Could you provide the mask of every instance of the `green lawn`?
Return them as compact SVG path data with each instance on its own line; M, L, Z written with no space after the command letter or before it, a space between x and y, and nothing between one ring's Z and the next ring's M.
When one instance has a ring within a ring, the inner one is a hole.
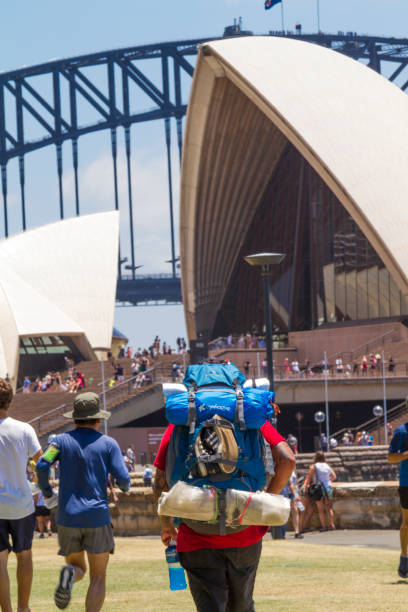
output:
M275 611L290 612L321 612L325 610L359 612L405 612L408 608L408 581L400 580L397 575L398 552L380 549L304 544L293 540L277 541L266 539L256 584L255 599L257 612ZM167 566L164 557L164 548L158 539L138 538L116 538L116 554L111 557L108 569L107 599L103 608L103 612L163 612L168 611L191 612L195 610L188 590L183 592L171 592L168 588ZM32 612L46 612L56 609L53 602L53 594L62 560L57 555L57 542L55 536L50 540L34 540L34 579L31 602ZM74 593L69 609L75 612L83 610L87 583L86 579L74 587ZM10 557L10 567L13 586L13 594L15 603L14 558Z

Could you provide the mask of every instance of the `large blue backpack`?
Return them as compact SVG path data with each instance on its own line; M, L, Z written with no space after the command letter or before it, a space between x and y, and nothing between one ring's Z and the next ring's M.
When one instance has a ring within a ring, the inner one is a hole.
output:
M197 521L183 521L198 531L208 533L227 533L237 528L226 529L223 519L223 506L226 488L253 491L262 490L266 483L266 460L264 439L260 428L274 417L273 392L252 388L241 388L246 379L234 364L209 364L188 366L183 382L189 390L168 397L165 405L166 419L175 426L171 437L166 460L166 480L170 487L180 480L192 485L202 487L212 487L217 490L220 509L220 520L215 524L207 525ZM218 451L220 446L229 449L227 455ZM210 446L215 438L215 449ZM213 432L220 432L218 439ZM224 444L219 445L220 437Z

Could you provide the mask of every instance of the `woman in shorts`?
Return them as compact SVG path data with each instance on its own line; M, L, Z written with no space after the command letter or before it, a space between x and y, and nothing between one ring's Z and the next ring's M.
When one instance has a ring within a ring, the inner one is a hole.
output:
M335 530L334 517L334 512L332 506L332 500L333 494L332 483L336 478L336 474L326 461L323 451L317 451L314 457L313 463L310 468L305 480L305 486L306 490L309 485L313 483L321 485L322 493L322 497L320 501L316 501L317 508L321 525L321 531ZM326 516L327 518L327 527L326 524Z
M44 538L46 532L50 536L52 535L51 526L50 510L45 506L44 498L41 491L34 496L35 510L35 514L37 522L37 528L40 533L39 538Z

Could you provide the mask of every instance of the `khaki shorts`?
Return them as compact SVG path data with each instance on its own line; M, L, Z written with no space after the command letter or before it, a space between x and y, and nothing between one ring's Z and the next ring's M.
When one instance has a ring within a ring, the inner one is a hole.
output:
M58 538L60 549L58 554L64 556L85 551L92 554L99 554L108 552L114 554L114 542L112 525L108 524L100 527L92 528L85 528L69 527L57 525Z

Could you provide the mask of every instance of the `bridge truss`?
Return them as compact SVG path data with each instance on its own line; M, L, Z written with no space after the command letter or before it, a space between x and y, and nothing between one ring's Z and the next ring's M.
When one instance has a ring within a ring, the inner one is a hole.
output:
M181 295L175 240L172 170L172 139L175 126L179 163L181 159L183 132L183 119L186 113L189 86L194 70L194 59L198 45L215 37L154 44L97 53L49 62L0 74L0 161L3 202L3 225L5 238L9 235L8 174L8 162L17 157L22 231L26 231L26 180L25 157L32 152L45 147L55 146L59 196L59 218L65 217L63 185L63 142L71 141L72 162L75 190L75 215L81 215L79 178L79 138L84 135L105 130L110 131L114 197L111 208L120 209L118 190L118 130L124 131L127 172L127 204L129 215L129 251L124 255L120 248L117 300L120 305L134 305L152 303L181 303ZM170 274L144 276L138 275L135 255L134 220L131 169L131 125L158 120L164 121L165 154L167 159L168 199L170 222ZM295 38L328 47L363 62L395 83L405 92L408 88L408 39L381 38L340 32L336 35L324 34L306 34L277 31L268 35ZM252 32L241 32L238 25L226 29L226 35L252 35ZM123 264L128 272L122 273ZM153 59L156 67L152 72Z

